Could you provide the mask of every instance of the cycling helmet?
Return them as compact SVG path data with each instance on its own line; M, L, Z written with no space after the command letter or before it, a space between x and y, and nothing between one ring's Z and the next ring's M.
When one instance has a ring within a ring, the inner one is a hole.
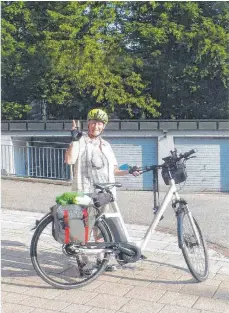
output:
M95 108L97 109L93 109L89 111L87 118L87 120L97 120L101 121L105 124L109 123L108 122L108 116L106 112L101 109Z

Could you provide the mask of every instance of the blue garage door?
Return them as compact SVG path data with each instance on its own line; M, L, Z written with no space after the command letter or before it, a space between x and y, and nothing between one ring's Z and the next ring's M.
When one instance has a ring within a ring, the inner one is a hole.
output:
M127 163L132 166L135 165L141 166L157 164L157 154L158 156L157 147L157 138L106 138L111 145L117 159L119 166L123 164ZM152 173L146 173L138 177L134 177L130 175L122 177L116 177L116 181L122 183L123 187L122 189L135 190L152 190Z
M196 191L220 191L224 192L229 191L229 139L223 138L212 138L207 139L203 138L175 138L175 146L179 152L184 152L195 148L199 151L196 154L197 158L192 159L188 160L187 164L188 178L185 188Z

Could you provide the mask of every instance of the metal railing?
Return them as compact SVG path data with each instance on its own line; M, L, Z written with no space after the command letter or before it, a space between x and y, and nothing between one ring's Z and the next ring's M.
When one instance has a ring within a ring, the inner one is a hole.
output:
M68 180L72 178L70 166L64 163L64 156L66 148L45 147L39 146L31 146L28 142L25 146L21 146L4 144L1 145L1 174L9 176L21 176L43 178L55 179L64 180Z

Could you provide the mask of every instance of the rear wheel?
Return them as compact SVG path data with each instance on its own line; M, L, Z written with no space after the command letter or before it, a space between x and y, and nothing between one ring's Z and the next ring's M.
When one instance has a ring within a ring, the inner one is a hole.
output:
M209 272L209 262L207 246L205 240L203 236L200 228L195 218L193 218L200 241L200 244L198 244L191 222L188 215L188 211L184 209L178 216L178 234L180 246L187 265L192 275L197 281L201 282L207 279Z
M79 245L71 243L67 245L61 244L54 239L52 235L52 224L53 218L50 213L38 226L34 234L31 242L30 253L32 263L37 273L44 281L57 288L67 289L81 287L89 283L95 279L104 271L109 260L109 255L103 248L99 253L93 250L99 242L100 244L111 241L111 235L105 225L101 222L97 222L93 230L89 241L83 250Z

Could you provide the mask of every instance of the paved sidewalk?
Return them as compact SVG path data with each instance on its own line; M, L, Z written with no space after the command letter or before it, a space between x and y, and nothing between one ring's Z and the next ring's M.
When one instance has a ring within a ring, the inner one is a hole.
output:
M152 312L157 313L206 313L214 312L219 313L229 313L229 259L213 250L209 249L210 257L210 277L205 283L195 283L188 271L180 251L177 246L177 239L171 235L158 232L153 234L147 248L147 260L120 268L116 272L103 274L95 281L83 288L70 290L59 290L53 288L41 280L36 274L31 264L29 254L29 246L33 231L29 230L33 227L35 219L39 219L43 213L2 209L2 313L41 313L70 312L79 313L83 312L96 313L136 313ZM133 240L138 240L142 235L146 227L135 225L128 225L128 230Z

